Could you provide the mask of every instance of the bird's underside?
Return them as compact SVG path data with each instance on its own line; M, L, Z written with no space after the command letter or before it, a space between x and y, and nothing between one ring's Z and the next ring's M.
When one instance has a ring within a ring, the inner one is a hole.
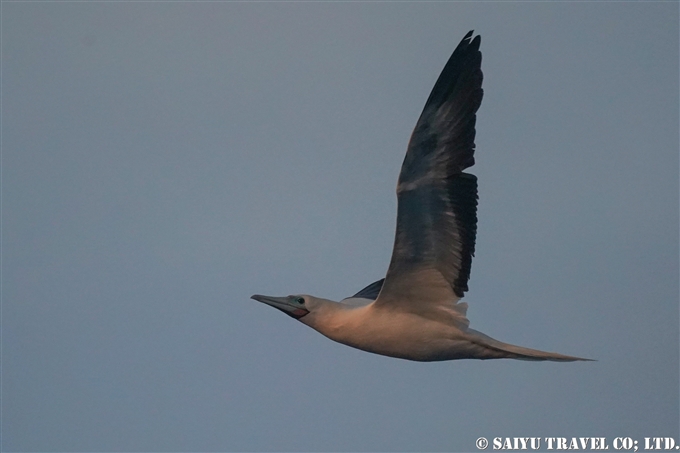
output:
M394 248L386 277L368 286L341 303L306 295L278 297L255 295L251 298L272 306L340 343L377 354L418 361L434 361L464 359L493 359L504 358L539 361L564 361L589 360L503 343L470 328L466 314L467 304L459 301L467 291L475 245L477 226L477 177L463 171L474 165L476 113L483 98L480 43L480 36L472 38L472 30L463 39L454 51L436 82L412 133L397 184L398 210Z
M335 341L366 351L387 356L417 361L437 361L467 359L499 359L503 358L536 361L552 361L567 362L587 359L523 347L501 342L469 327L469 322L466 316L467 304L454 298L447 302L431 306L429 310L416 313L401 310L397 308L376 306L371 298L373 294L362 294L363 289L358 294L340 302L347 307L337 317L342 319L342 329L328 330L325 322L318 318L313 320L313 327ZM379 287L382 281L371 284Z
M382 342L376 342L375 337L365 344L357 343L355 339L348 341L337 340L342 343L365 351L396 358L425 362L470 359L486 360L491 359L514 359L532 361L549 361L566 362L583 360L587 359L522 347L501 342L473 329L467 329L463 331L453 328L443 328L441 332L423 325L429 332L438 333L438 336L422 335L422 331L413 336L408 335L401 329L394 337L389 329ZM418 323L411 323L415 328Z

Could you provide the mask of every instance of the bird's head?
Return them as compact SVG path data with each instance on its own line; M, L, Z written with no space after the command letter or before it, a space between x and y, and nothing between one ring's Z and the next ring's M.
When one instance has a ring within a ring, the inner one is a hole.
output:
M293 295L281 297L277 297L261 295L254 295L250 298L278 309L290 316L298 320L314 310L316 299L307 295Z

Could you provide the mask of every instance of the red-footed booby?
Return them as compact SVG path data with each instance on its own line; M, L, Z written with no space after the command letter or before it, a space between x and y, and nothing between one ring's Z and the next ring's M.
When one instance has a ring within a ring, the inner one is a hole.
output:
M480 43L480 35L473 38L471 30L455 49L438 79L411 136L397 185L398 207L396 234L392 258L385 278L371 284L351 297L338 302L306 295L279 297L252 295L253 299L274 307L316 330L334 341L366 351L387 356L418 361L437 361L461 359L493 359L506 358L539 361L573 361L586 359L507 344L472 329L466 316L467 304L460 301L466 292L475 245L477 216L477 177L462 171L474 164L476 113L483 98Z

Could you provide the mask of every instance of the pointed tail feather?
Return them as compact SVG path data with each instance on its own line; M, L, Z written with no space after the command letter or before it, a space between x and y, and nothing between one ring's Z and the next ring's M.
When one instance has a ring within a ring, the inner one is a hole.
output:
M509 344L501 342L473 329L468 329L467 333L472 333L477 341L476 343L496 352L495 357L488 358L509 358L521 360L536 361L553 361L560 362L583 361L595 361L591 359L584 358L543 351Z

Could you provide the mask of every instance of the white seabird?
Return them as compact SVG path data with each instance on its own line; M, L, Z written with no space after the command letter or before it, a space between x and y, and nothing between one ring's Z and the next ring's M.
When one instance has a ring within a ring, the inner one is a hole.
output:
M396 235L393 253L386 277L369 285L351 297L338 302L306 295L279 297L252 295L253 299L274 307L316 330L334 341L366 351L387 356L418 361L436 361L460 359L491 359L506 358L540 361L573 361L586 359L506 344L470 328L466 313L468 305L460 301L467 290L476 235L477 178L462 171L473 165L476 113L483 98L480 44L480 35L473 39L471 30L453 52L436 83L412 134L397 184L398 208Z

